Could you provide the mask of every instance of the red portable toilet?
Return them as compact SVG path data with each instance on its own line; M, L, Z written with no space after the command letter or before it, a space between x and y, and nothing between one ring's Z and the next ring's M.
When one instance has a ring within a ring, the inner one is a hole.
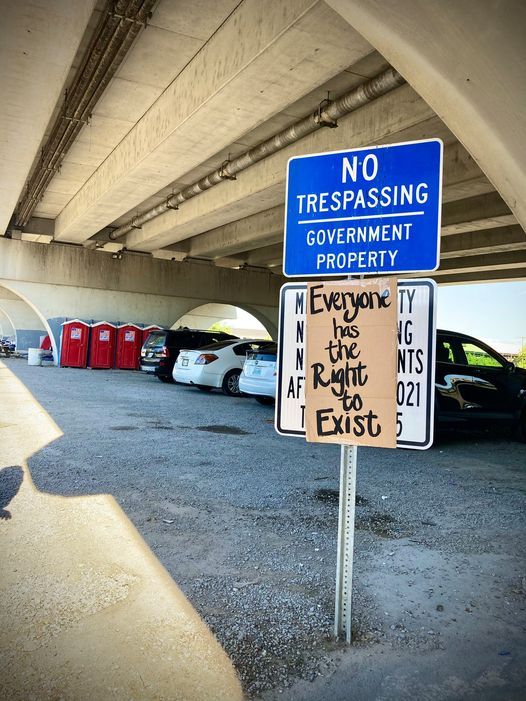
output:
M91 324L91 336L89 360L89 366L94 369L108 369L114 366L116 335L116 326L108 322L103 321Z
M150 325L148 326L143 328L142 331L142 346L145 343L150 333L151 333L158 330L162 330L162 328L156 325Z
M142 329L135 324L128 323L119 325L117 331L117 343L116 368L122 369L137 370L140 364L140 355L142 344Z
M87 360L89 335L90 335L90 325L78 319L62 322L62 337L61 346L60 365L64 367L76 367L85 368Z

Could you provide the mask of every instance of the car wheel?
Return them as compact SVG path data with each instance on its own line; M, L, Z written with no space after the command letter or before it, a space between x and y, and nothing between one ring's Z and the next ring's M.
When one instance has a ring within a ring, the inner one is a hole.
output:
M517 428L517 438L522 442L526 442L526 409L524 409L521 414Z
M265 396L256 396L255 398L257 402L263 405L273 405L275 404L275 400L271 397Z
M240 396L241 394L239 387L240 370L230 370L225 376L222 385L222 389L225 394L229 396Z
M208 392L212 390L213 389L211 386L201 385L195 385L198 389L204 392Z

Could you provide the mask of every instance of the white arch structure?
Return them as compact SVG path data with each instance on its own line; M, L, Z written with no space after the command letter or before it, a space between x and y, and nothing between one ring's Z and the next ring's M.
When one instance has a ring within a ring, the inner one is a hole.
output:
M182 316L180 316L172 326L172 329L179 325L190 325L186 322L185 317L196 315L206 321L207 327L216 321L222 319L237 318L234 316L229 316L230 309L238 309L248 313L259 322L273 339L277 338L277 327L270 319L268 314L264 314L259 310L246 305L235 303L223 304L209 303L207 304L200 304L190 309Z
M54 355L55 363L58 363L57 352L58 348L57 339L45 315L37 305L34 300L25 295L8 283L2 280L0 283L0 298L2 288L8 291L14 298L13 300L6 299L4 300L0 299L0 308L8 319L15 330L16 341L18 345L19 336L18 332L24 327L20 317L17 317L15 309L8 313L7 308L10 301L17 302L21 302L28 307L32 314L40 323L41 327L50 337L53 348L55 352Z

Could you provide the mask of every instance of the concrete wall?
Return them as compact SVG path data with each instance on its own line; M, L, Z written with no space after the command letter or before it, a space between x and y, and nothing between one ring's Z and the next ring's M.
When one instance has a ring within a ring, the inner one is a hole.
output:
M77 318L88 321L132 322L145 325L152 324L169 327L186 314L204 304L215 303L234 305L248 312L264 325L272 337L277 337L279 288L283 280L269 272L234 270L214 267L213 265L159 260L143 255L125 254L122 260L114 260L107 254L75 246L60 244L45 245L0 238L0 283L22 299L40 315L43 325L50 334L55 348L59 348L61 325L66 319Z

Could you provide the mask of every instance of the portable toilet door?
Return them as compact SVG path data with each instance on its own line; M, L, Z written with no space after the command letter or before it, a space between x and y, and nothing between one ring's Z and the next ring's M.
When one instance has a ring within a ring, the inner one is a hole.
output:
M119 325L117 331L117 343L116 366L119 369L138 370L140 363L140 355L142 344L142 329L135 324L128 323Z
M62 335L60 359L60 365L64 367L74 367L85 368L87 361L89 336L90 334L90 324L77 319L62 323Z
M162 330L162 328L156 325L150 325L148 326L143 328L142 331L142 342L141 347L145 343L150 333L154 332L155 331Z
M91 324L91 336L89 360L89 366L93 369L108 369L114 367L116 334L116 325L103 321Z

